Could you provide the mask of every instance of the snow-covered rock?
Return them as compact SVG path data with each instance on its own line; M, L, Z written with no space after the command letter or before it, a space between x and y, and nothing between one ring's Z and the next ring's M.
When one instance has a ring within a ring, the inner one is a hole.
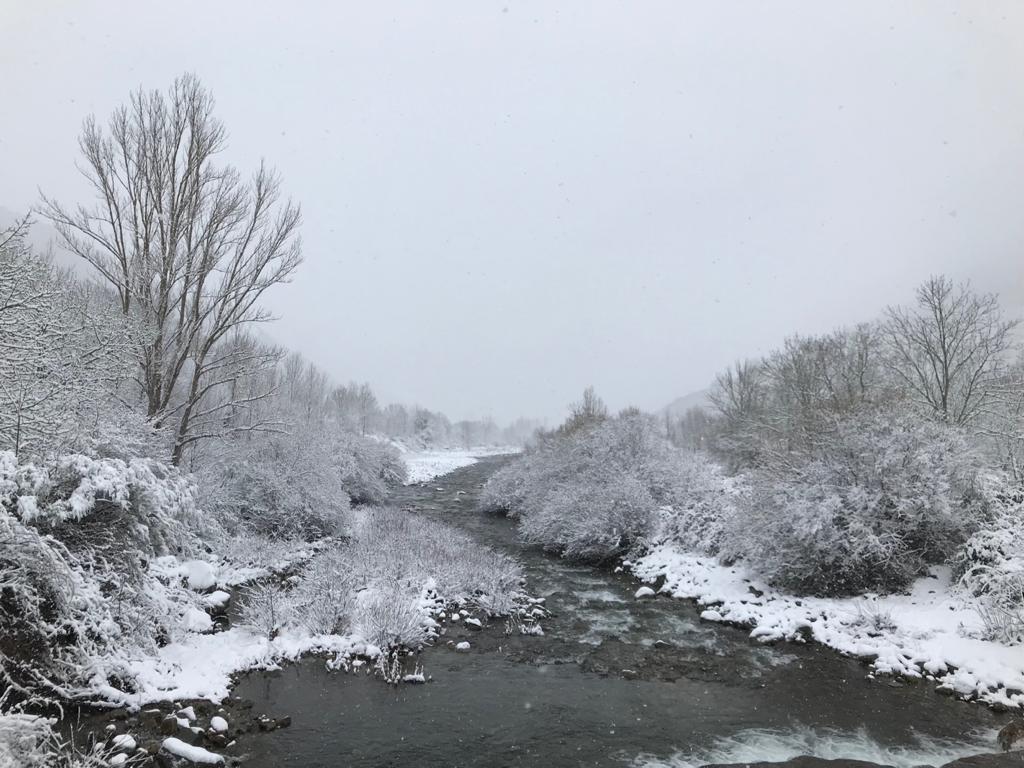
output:
M635 597L639 599L642 598L651 597L655 595L655 591L651 588L644 585L635 592Z
M210 721L210 729L217 733L223 733L227 732L229 726L226 720L222 717L218 716L213 716Z
M463 641L456 644L455 649L462 652L469 651L471 647L470 643L466 641Z
M181 564L181 571L189 587L196 591L204 591L212 588L217 585L216 571L215 567L212 563L201 560L190 560Z
M133 736L126 734L122 734L114 737L111 742L112 746L117 750L132 751L136 749L137 743Z
M223 590L217 590L203 597L203 603L207 608L218 609L225 607L231 598L231 594Z
M225 763L223 756L216 754L198 746L190 745L175 737L164 739L161 749L167 753L201 765L213 765Z

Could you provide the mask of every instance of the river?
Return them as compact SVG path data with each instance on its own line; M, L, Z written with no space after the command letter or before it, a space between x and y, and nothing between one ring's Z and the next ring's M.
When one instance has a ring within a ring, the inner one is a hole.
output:
M700 621L694 605L664 597L635 600L636 582L625 574L569 563L520 544L511 520L478 512L476 501L482 483L506 458L492 457L421 486L406 487L394 494L394 505L455 525L491 547L511 553L524 564L529 593L544 597L552 615L543 621L544 636L506 635L503 620L472 636L472 650L462 654L441 642L420 654L429 684L392 687L369 675L327 671L322 659L308 659L273 673L252 673L242 678L235 693L254 702L257 711L293 717L291 728L246 736L251 768L286 766L617 766L670 763L681 765L744 755L753 748L765 760L801 744L835 756L884 757L902 766L993 750L995 731L1005 719L981 707L937 695L931 685L868 678L868 667L817 645L764 645L751 641L744 630Z

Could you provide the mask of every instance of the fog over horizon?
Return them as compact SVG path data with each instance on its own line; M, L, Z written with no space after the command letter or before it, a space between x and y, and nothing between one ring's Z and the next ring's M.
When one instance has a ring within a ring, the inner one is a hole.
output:
M1013 315L1023 309L1024 173L1023 5L1015 3L780 4L578 3L409 3L387 9L342 3L330 9L257 2L238 8L186 2L164 7L115 1L98 5L0 0L5 39L0 65L10 75L0 87L8 117L0 141L0 207L20 212L37 203L39 190L70 206L93 201L75 166L81 121L92 112L102 121L138 87L164 90L182 72L194 72L213 94L231 140L221 158L248 174L264 158L282 174L284 191L302 206L305 262L292 283L274 289L267 304L281 318L263 332L313 360L340 381L369 381L382 400L424 404L453 418L538 416L553 424L590 383L612 407L656 408L709 384L716 372L737 359L763 354L793 333L817 333L876 317L886 305L911 300L915 286L937 272L998 292Z

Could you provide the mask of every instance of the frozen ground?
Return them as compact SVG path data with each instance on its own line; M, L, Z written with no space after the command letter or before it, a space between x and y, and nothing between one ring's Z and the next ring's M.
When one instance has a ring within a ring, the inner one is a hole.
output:
M413 451L403 452L403 458L408 468L407 484L426 482L465 466L473 465L481 456L500 455L516 453L520 450L514 447L481 447L464 450Z
M705 620L729 623L751 628L751 636L764 642L812 639L850 655L869 660L874 672L935 680L939 690L998 706L1024 707L1024 649L980 639L981 619L950 581L949 569L937 568L930 577L919 579L907 595L872 596L837 599L797 598L769 588L741 565L725 566L713 559L684 552L670 545L662 545L627 566L643 581L653 582L662 575L665 580L660 592L679 598L693 599L708 608L700 615Z

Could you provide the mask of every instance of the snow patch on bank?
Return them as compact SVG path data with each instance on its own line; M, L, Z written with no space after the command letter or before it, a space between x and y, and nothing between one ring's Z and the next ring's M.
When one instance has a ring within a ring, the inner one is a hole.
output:
M333 653L338 657L363 656L376 657L380 650L356 637L329 635L315 636L284 633L271 641L242 627L214 634L191 634L158 650L155 654L138 653L100 661L108 673L118 669L125 672L133 681L137 690L133 692L122 691L97 678L95 692L110 702L130 707L139 707L162 701L173 700L203 699L218 703L228 696L232 685L232 676L240 672L255 669L277 669L282 662L294 660L305 654L314 652Z
M726 764L758 762L780 762L804 755L827 759L859 760L901 768L912 768L923 765L940 766L957 759L991 751L995 742L995 733L978 733L968 742L942 740L918 736L910 746L889 746L879 743L863 730L852 732L798 728L791 730L749 729L732 736L718 739L710 748L687 754L680 753L664 759L642 754L632 764L637 768L693 768L709 764Z
M640 579L649 582L665 577L661 592L677 598L695 599L700 605L709 607L700 618L751 628L751 637L765 642L814 640L849 655L869 660L875 672L936 680L939 690L998 706L1024 707L1024 653L1022 649L980 639L981 619L966 599L951 582L949 568L935 568L932 576L917 580L908 595L873 596L831 599L793 596L771 589L743 565L725 566L714 559L684 552L668 543L627 565Z
M481 447L464 450L408 451L403 453L402 457L408 468L407 484L426 482L477 462L480 457L487 456L512 454L520 451L516 447Z

